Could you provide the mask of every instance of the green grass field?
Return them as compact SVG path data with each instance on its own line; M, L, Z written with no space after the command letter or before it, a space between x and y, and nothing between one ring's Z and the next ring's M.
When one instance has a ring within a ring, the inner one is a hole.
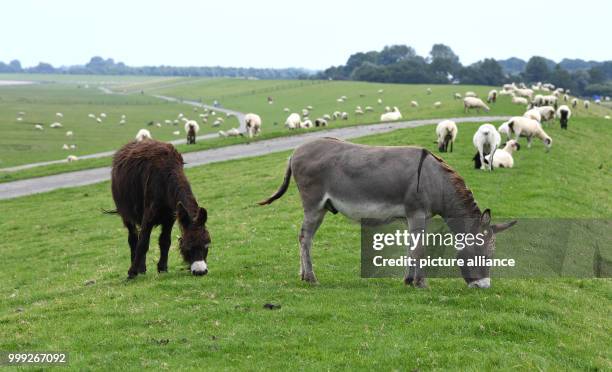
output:
M293 182L286 196L267 208L254 205L280 185L289 151L255 158L213 164L186 170L199 202L209 210L209 227L213 242L209 259L210 275L202 278L191 277L180 261L174 237L167 274L159 275L154 270L158 252L154 235L148 261L149 272L134 281L125 281L129 260L128 237L118 217L101 215L101 208L113 208L109 182L0 202L0 229L3 233L0 249L5 257L0 275L0 351L46 350L69 351L71 369L175 369L254 370L287 369L314 370L348 369L355 370L612 370L612 279L565 279L496 280L490 290L469 290L461 279L431 279L427 291L404 287L400 279L360 279L359 274L359 226L339 216L328 215L314 242L313 261L320 284L314 287L300 281L297 236L302 216L298 194ZM442 155L466 180L481 208L491 208L495 217L612 218L610 151L608 144L612 129L606 120L578 115L565 132L555 123L545 128L555 142L548 154L540 142L515 154L515 168L488 173L474 170L470 161L473 151L471 136L479 124L460 124L454 153ZM386 145L423 145L433 150L434 128L427 126L358 139L360 143ZM264 303L281 304L281 310L264 310Z
M154 138L162 140L180 139L185 137L182 121L178 125L165 124L165 120L174 120L180 112L190 117L196 117L200 112L194 112L192 107L186 105L166 102L156 98L138 94L132 95L118 95L106 94L92 86L88 88L72 83L49 83L25 86L10 86L0 87L0 125L2 136L0 140L0 168L41 161L64 159L71 153L78 156L117 149L122 145L133 139L139 129L146 128L150 130ZM231 116L218 129L211 126L202 126L200 134L238 126L238 120ZM87 116L91 113L98 116L102 113L108 114L101 124ZM63 144L77 144L77 150L62 150ZM60 122L64 127L54 130L48 126L54 122ZM44 131L39 131L34 128L34 124L44 124ZM161 123L161 128L146 125L152 121ZM21 121L16 121L20 110L26 113ZM121 115L126 115L126 124L120 125ZM73 131L74 137L66 137L66 131ZM55 116L57 111L65 116L61 119ZM181 132L178 136L172 133L177 130Z

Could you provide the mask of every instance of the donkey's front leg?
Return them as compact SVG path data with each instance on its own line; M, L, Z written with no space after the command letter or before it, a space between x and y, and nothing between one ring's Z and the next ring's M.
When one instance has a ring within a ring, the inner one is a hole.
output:
M139 273L146 273L146 255L149 248L150 235L153 227L153 223L148 222L141 224L141 229L139 234L138 241L135 254L134 259L128 272L128 279L132 279L136 277Z
M316 277L313 271L310 252L312 245L312 241L323 220L326 211L324 210L309 211L305 211L304 215L304 219L299 236L301 265L300 274L302 280L312 283L317 283Z
M410 234L415 237L420 237L417 239L413 239L416 243L414 247L407 247L407 255L414 261L414 265L406 269L406 273L404 279L404 283L407 285L413 285L416 287L423 288L427 287L425 276L424 268L422 268L419 261L424 257L425 247L422 246L420 236L425 233L427 225L427 220L425 216L419 215L420 216L408 217L408 225L410 230Z

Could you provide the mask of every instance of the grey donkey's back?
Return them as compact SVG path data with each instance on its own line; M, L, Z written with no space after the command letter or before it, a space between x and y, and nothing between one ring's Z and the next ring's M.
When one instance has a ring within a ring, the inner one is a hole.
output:
M332 138L324 138L309 142L297 148L289 161L283 182L277 191L266 200L259 202L260 205L266 205L281 197L287 191L292 174L298 186L305 211L324 208L334 213L339 212L352 219L386 219L406 216L406 207L411 210L431 207L432 195L419 193L420 189L429 186L427 179L421 179L421 173L428 173L439 168L439 161L426 149L406 146L398 147L369 146L353 144Z

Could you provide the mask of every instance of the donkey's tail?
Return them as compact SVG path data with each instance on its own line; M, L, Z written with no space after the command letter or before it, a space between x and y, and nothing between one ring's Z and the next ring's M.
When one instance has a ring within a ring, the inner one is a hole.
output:
M428 154L430 154L430 153L427 149L423 148L422 149L421 156L419 162L417 176L417 193L419 190L420 180L422 168L423 163Z
M101 212L104 214L118 214L118 211L116 210L106 210L102 208L101 207Z
M277 191L271 196L268 199L258 202L259 205L266 205L270 204L274 201L282 197L287 190L289 186L290 181L292 172L291 169L291 159L290 157L287 167L285 175L283 182Z

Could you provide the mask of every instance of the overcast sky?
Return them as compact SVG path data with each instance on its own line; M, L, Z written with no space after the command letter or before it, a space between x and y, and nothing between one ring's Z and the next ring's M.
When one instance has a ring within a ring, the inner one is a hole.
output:
M405 44L414 47L419 55L426 55L434 43L447 43L460 57L462 63L468 64L486 57L499 59L515 56L526 59L534 55L541 55L558 61L564 57L600 60L612 60L611 33L612 1L601 0L569 1L523 1L465 0L461 1L319 0L285 1L250 0L199 0L148 1L134 0L69 1L65 0L20 0L3 2L0 24L0 62L18 58L25 67L44 61L56 66L86 63L95 54L134 66L141 65L275 67L300 67L319 69L344 63L350 54L360 51L378 50L389 44Z

